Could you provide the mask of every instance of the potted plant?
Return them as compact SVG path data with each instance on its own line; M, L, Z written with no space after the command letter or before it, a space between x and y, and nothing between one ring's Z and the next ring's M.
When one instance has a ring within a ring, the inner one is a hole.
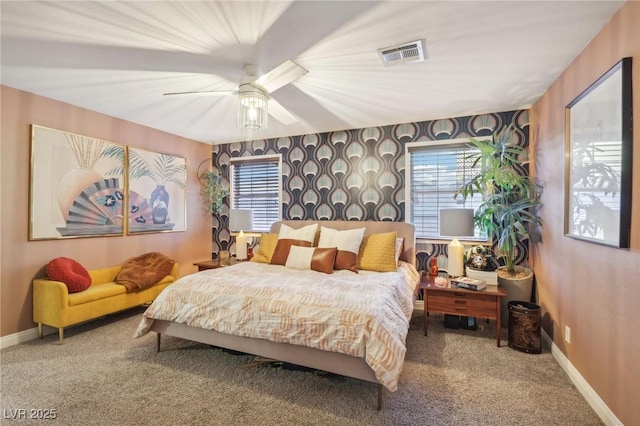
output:
M489 285L497 285L497 268L500 266L496 257L492 250L488 247L479 245L466 249L464 255L466 275L471 278L484 280Z
M198 176L201 184L201 188L200 192L205 201L204 207L207 212L211 214L216 214L220 213L224 204L224 198L229 195L229 188L217 171L213 170L206 170Z
M527 174L523 173L520 160L526 154L524 148L512 141L516 129L512 125L494 133L493 138L480 140L471 138L471 145L479 151L470 155L474 169L478 170L477 174L459 188L454 197L460 196L464 199L477 193L484 194L484 199L475 211L474 220L478 227L493 240L497 254L503 265L498 268L498 282L507 292L503 307L503 320L506 320L506 307L509 300L517 300L530 301L533 282L533 271L524 265L516 265L516 248L519 241L528 240L532 245L540 240L539 227L542 221L536 213L541 204L540 199L542 187L531 179Z

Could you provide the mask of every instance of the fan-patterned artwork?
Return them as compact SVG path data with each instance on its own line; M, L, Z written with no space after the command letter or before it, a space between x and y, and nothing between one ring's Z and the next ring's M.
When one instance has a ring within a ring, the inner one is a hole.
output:
M74 201L69 211L66 226L57 228L60 233L64 236L118 233L122 232L124 217L124 192L117 178L109 178L95 182L80 193Z
M129 191L129 216L132 223L142 224L149 223L153 223L153 210L147 199L134 191Z

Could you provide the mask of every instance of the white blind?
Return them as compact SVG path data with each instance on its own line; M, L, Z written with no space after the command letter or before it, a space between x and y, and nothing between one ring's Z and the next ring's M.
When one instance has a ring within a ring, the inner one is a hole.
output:
M232 208L243 209L249 209L253 211L253 231L259 231L268 232L272 223L280 220L280 175L279 158L269 158L243 159L231 159L232 201Z
M458 189L473 176L477 173L477 168L472 168L472 161L466 157L477 149L468 147L466 143L444 144L439 145L435 142L428 145L416 146L409 148L408 152L410 160L409 164L410 182L409 219L416 228L416 238L439 239L439 210L443 208L476 208L482 201L482 194L476 194L463 202L461 195L455 201L453 196ZM476 227L474 238L463 238L467 240L487 240Z

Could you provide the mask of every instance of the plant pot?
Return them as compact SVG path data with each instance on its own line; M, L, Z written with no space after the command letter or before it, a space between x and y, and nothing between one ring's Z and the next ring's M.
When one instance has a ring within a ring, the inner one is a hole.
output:
M497 274L498 284L507 292L506 296L502 298L501 305L501 326L504 328L508 327L508 303L512 301L520 301L530 303L533 284L534 275L532 270L524 266L516 266L516 270L517 276L511 277L505 275L504 267L498 268Z
M487 285L494 285L494 286L498 284L497 277L497 271L487 271L470 268L466 266L466 273L467 277L475 279L481 279L485 281Z

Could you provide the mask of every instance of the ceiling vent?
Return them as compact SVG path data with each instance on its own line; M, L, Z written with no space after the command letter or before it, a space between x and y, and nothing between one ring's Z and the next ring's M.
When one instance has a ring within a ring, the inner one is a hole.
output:
M377 50L385 66L395 65L403 63L416 62L424 61L425 57L424 52L424 40L418 40L380 49Z

